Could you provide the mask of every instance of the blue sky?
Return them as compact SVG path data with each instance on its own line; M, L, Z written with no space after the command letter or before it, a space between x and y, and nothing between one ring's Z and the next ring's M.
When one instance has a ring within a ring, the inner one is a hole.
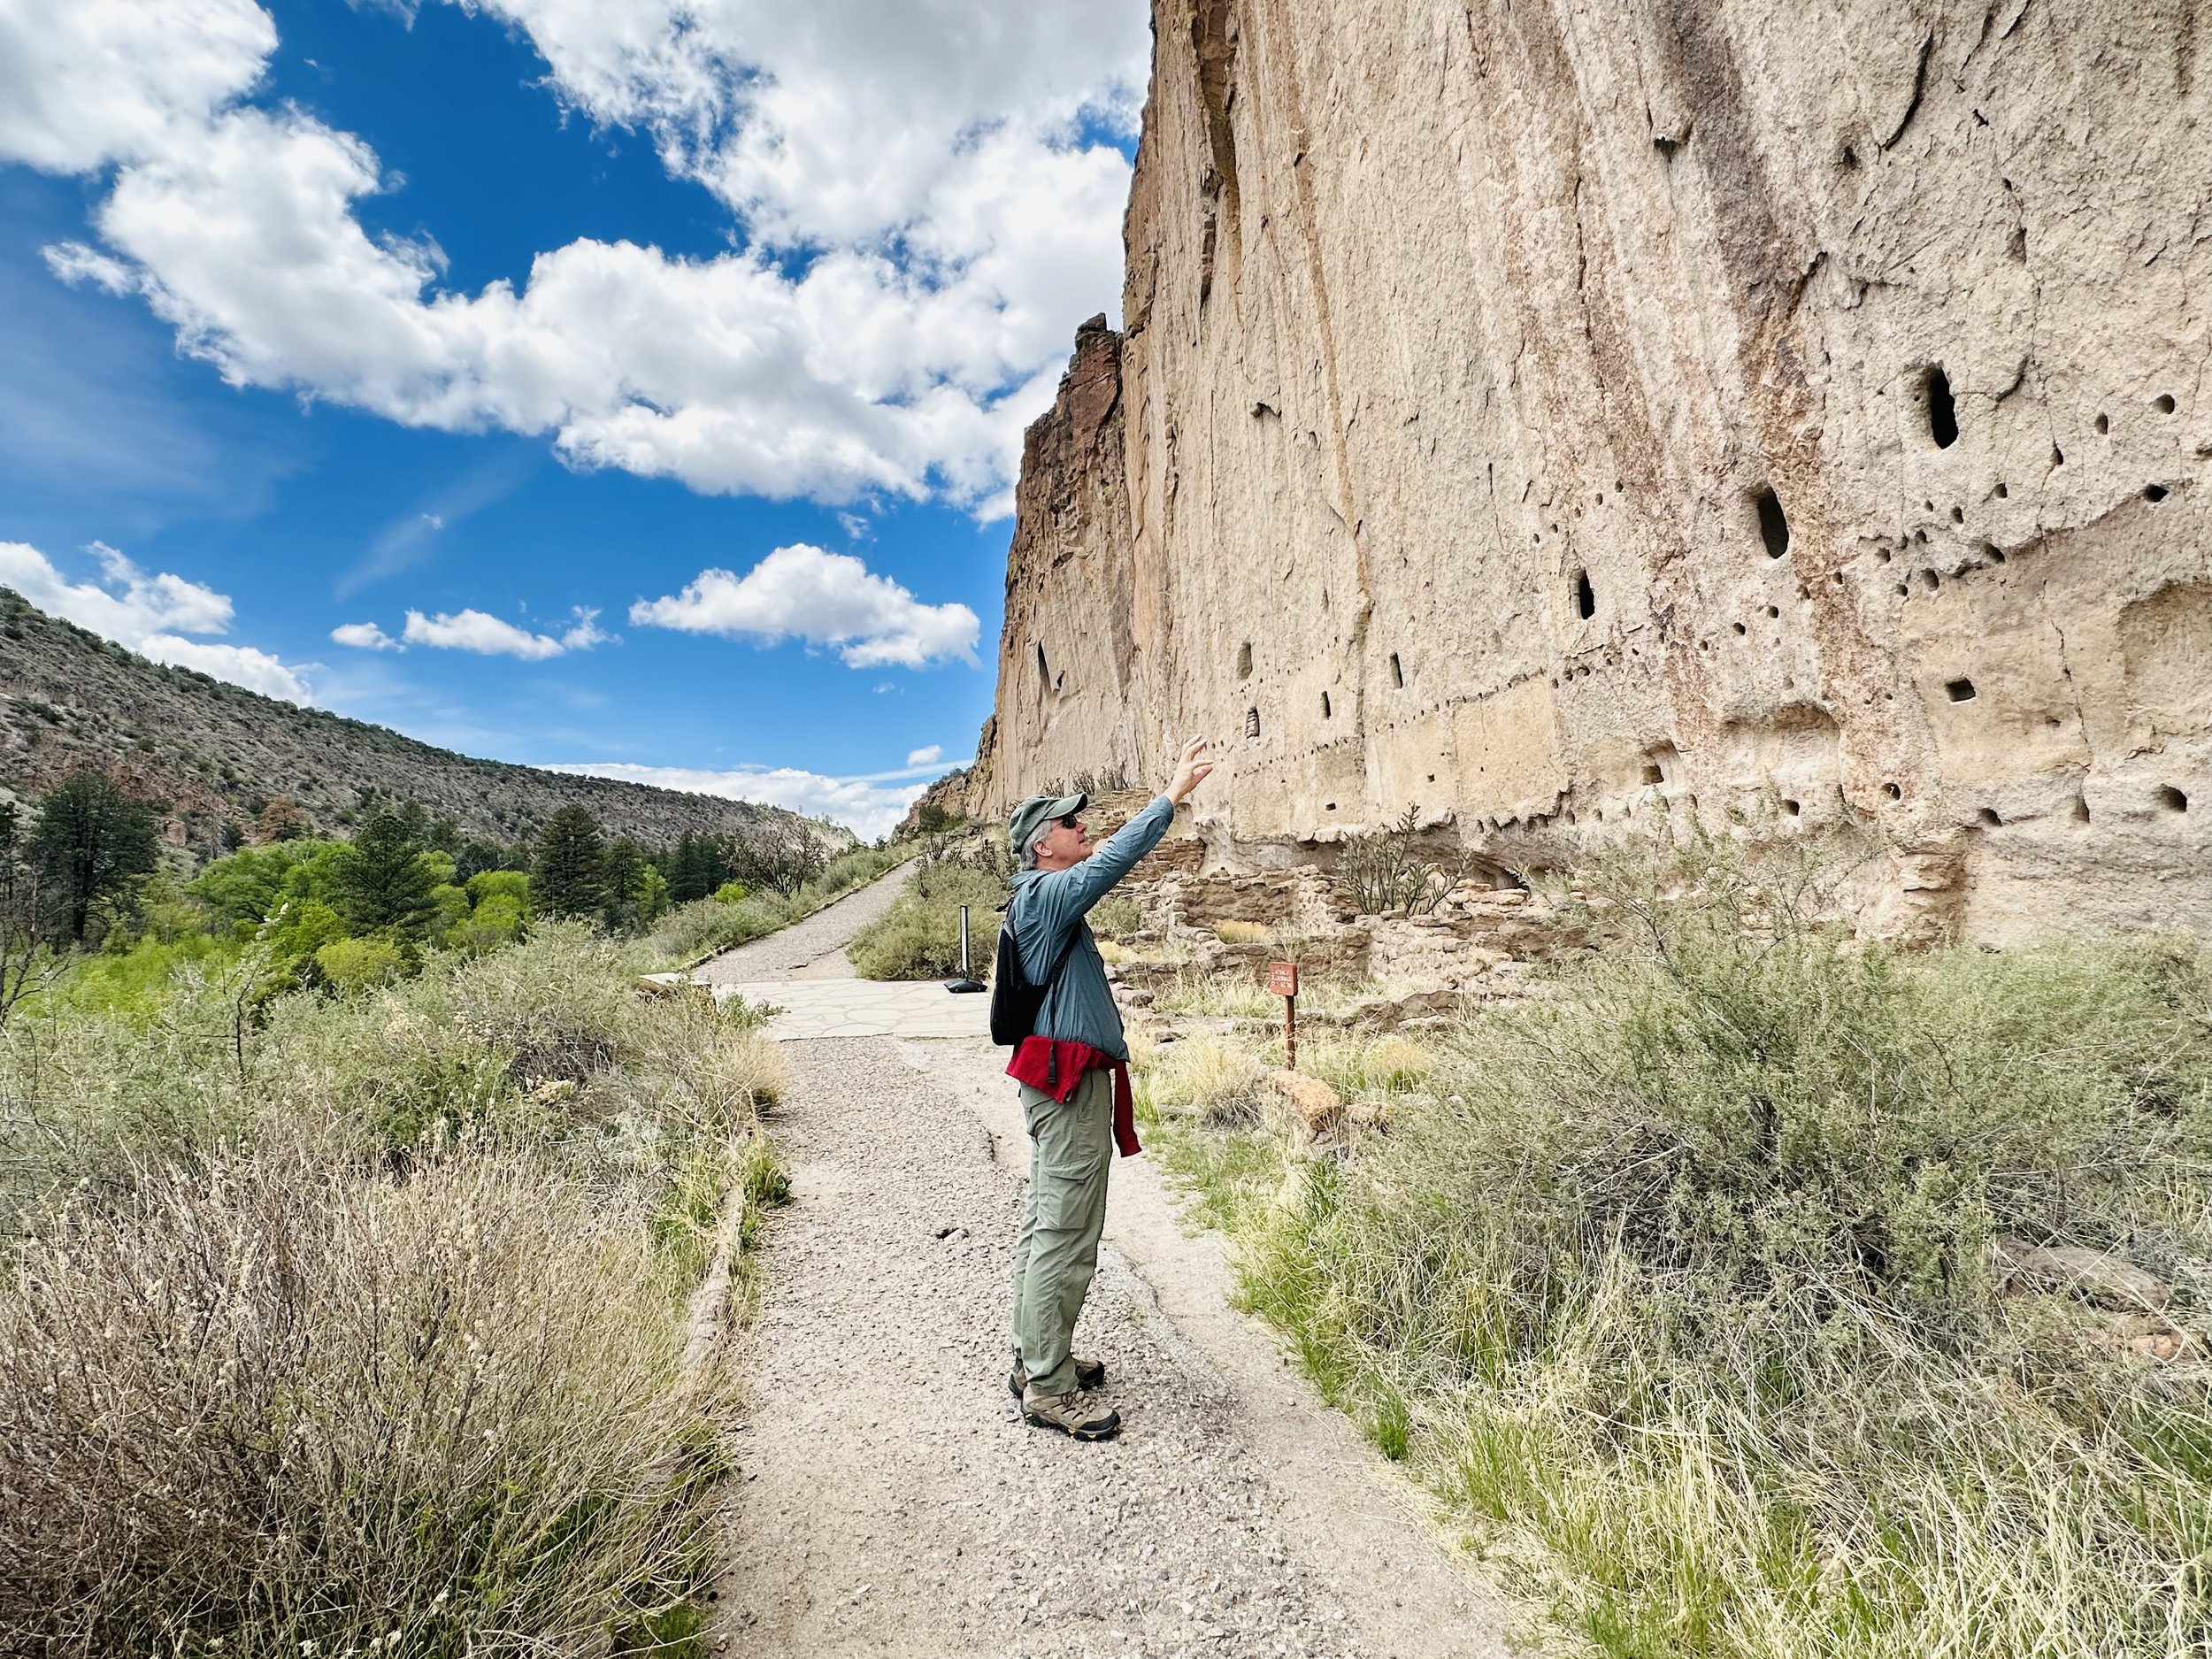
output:
M1145 49L1144 8L1060 0L822 0L805 12L751 0L0 0L0 582L138 649L481 756L595 769L788 803L880 833L928 775L966 757L988 708L1019 430L1047 403L1078 322L1118 298L1118 229Z

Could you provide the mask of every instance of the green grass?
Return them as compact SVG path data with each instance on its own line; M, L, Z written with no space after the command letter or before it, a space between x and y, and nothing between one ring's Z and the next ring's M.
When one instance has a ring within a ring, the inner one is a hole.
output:
M1709 859L1686 871L1686 897L1661 904L1631 884L1614 891L1601 951L1561 975L1554 995L1463 1026L1427 1075L1393 1063L1385 1079L1340 1056L1338 1076L1392 1087L1396 1125L1268 1195L1255 1131L1217 1132L1156 1097L1169 1160L1237 1241L1242 1298L1284 1330L1320 1386L1488 1541L1565 1627L1603 1654L1630 1656L2166 1656L2212 1648L2212 1390L2205 1368L2133 1358L2115 1318L2055 1293L2008 1294L1990 1266L1996 1236L2085 1245L2127 1258L2176 1285L2172 1324L2203 1341L2212 1282L2212 965L2193 956L2098 945L1901 956L1808 922L1791 883Z

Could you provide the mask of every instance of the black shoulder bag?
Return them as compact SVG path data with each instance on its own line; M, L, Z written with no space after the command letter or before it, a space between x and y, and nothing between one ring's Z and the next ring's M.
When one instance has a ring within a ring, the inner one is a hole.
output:
M998 938L988 1010L990 1036L995 1045L1016 1046L1033 1034L1045 995L1062 972L1079 937L1082 926L1080 918L1070 931L1069 939L1042 981L1033 984L1027 979L1021 964L1021 954L1015 938L1010 905Z

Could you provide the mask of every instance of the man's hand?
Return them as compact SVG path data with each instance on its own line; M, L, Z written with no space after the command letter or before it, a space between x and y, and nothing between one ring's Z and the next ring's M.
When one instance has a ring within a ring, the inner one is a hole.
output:
M1179 753L1176 770L1165 792L1179 806L1212 771L1216 763L1210 756L1208 741L1202 737L1194 737L1186 743Z

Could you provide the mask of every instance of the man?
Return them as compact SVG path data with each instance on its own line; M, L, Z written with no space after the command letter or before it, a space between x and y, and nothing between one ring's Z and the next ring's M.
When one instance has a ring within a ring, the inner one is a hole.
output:
M1118 1413L1087 1396L1105 1381L1102 1363L1072 1356L1071 1335L1094 1273L1104 1216L1111 1144L1126 1155L1137 1152L1123 1027L1086 915L1166 833L1177 807L1214 768L1204 739L1185 744L1167 789L1095 850L1079 818L1088 796L1032 796L1015 808L1010 818L1010 839L1019 865L1007 916L1025 977L1034 985L1050 979L1031 1036L1018 1047L1008 1073L1016 1078L1033 1148L1031 1178L1014 1264L1015 1391L1021 1398L1025 1422L1090 1441L1110 1439L1120 1430Z

